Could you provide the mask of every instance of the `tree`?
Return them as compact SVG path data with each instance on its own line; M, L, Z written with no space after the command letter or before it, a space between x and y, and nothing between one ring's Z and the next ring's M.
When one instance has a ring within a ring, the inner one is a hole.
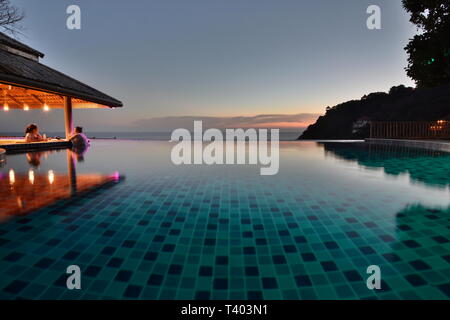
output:
M19 32L21 28L20 23L25 16L23 11L10 3L10 0L0 0L0 30L14 35Z
M450 0L402 0L403 6L407 12L411 14L410 22L414 23L421 32L413 37L405 48L409 56L406 69L407 75L415 81L418 87L429 87L450 84Z

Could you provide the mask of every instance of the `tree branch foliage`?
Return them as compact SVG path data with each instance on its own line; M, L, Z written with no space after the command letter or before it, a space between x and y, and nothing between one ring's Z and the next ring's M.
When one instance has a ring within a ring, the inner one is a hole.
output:
M0 0L0 30L10 34L14 35L20 32L21 28L20 22L22 21L25 16L23 11L17 7L11 4L10 0Z
M418 87L429 87L450 84L450 0L403 0L402 3L407 12L411 14L410 21L417 26L421 33L413 37L405 48L409 56L406 71L408 76L415 80Z

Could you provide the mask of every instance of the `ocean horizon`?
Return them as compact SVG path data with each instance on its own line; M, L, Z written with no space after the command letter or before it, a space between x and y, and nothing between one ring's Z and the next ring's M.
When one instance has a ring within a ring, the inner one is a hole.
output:
M165 141L169 141L171 136L172 132L90 132L88 131L84 133L91 139L108 139L131 140L142 140ZM295 131L284 131L280 130L279 135L279 141L292 141L296 140L301 134L303 130ZM66 133L57 131L55 132L47 131L42 131L41 134L45 134L49 137L64 137ZM15 137L22 137L25 135L21 132L0 132L0 136ZM268 137L270 137L270 129L268 132ZM190 133L193 135L193 132Z

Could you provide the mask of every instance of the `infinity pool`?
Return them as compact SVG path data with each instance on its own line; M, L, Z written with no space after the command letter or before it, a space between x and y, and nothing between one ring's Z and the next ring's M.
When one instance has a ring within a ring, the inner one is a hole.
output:
M280 142L280 172L274 176L259 176L259 165L173 165L170 160L171 144L167 142L95 140L90 150L82 157L67 151L8 155L0 170L0 299L319 299L449 299L450 292L450 154L409 149L371 147L356 143ZM81 267L81 290L68 290L66 269L70 264ZM366 268L377 264L381 269L381 290L368 290Z

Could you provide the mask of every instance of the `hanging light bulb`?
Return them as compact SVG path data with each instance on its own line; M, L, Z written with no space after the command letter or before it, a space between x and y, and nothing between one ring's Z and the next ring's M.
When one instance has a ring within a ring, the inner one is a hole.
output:
M3 107L4 111L9 111L9 105L6 103L4 103Z
M29 109L29 106L26 104L23 105L23 110L26 111L30 110Z
M50 110L49 106L45 103L43 107L43 110L47 112L48 111Z

